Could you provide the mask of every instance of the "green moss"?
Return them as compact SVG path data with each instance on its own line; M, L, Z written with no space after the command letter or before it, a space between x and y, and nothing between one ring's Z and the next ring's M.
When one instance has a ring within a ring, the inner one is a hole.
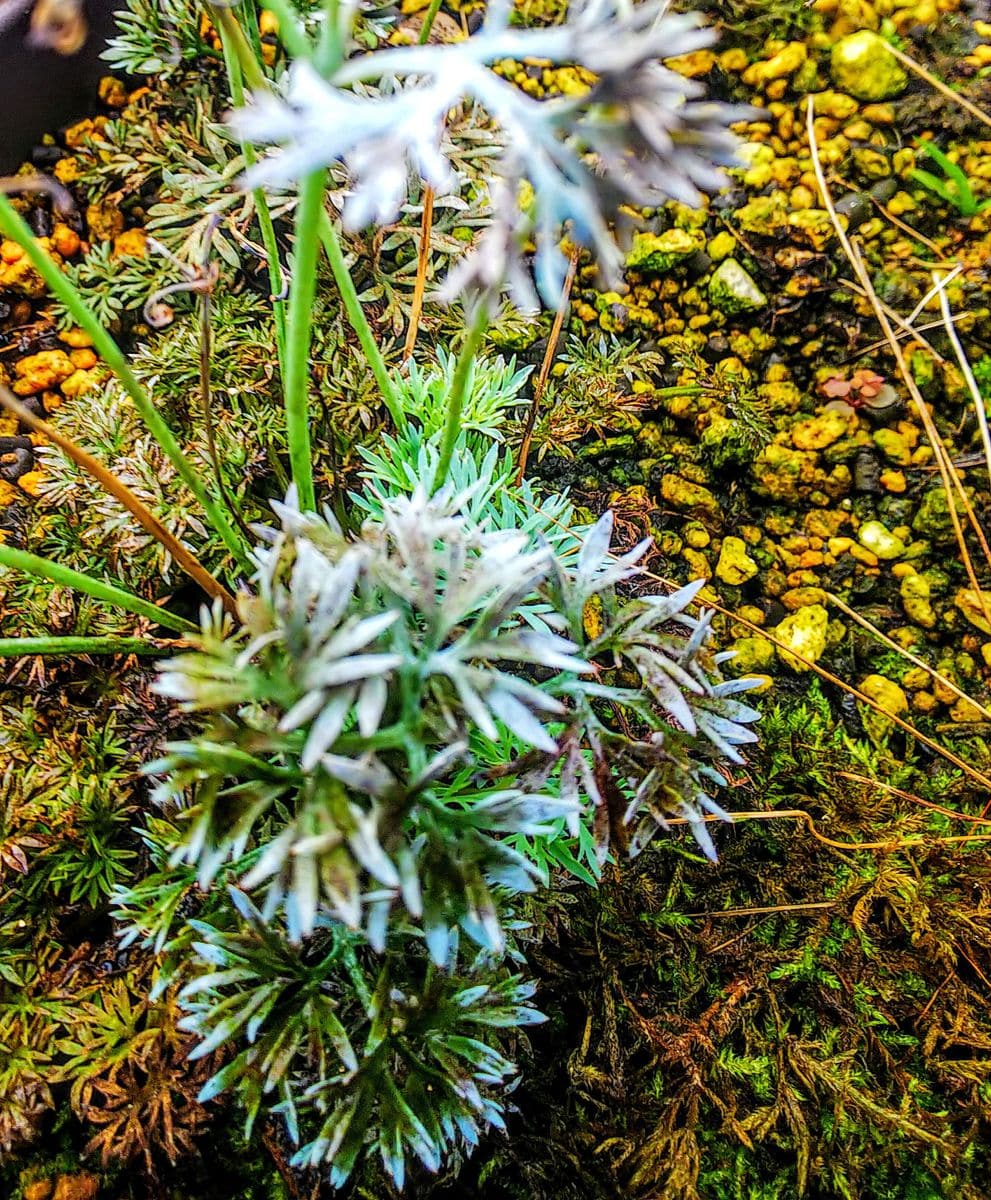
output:
M846 36L833 46L830 61L830 71L833 82L841 90L864 101L873 102L889 99L900 94L908 85L908 75L876 34L865 30Z
M991 1163L988 1143L971 1135L984 1110L990 1010L953 949L953 930L987 884L987 863L979 846L963 854L934 840L957 825L840 774L888 778L923 797L975 813L983 801L958 777L897 756L848 731L815 682L800 697L768 704L762 745L747 770L754 808L805 808L829 837L843 843L913 836L929 838L919 849L883 852L830 849L792 820L753 822L719 834L721 864L710 869L676 839L660 843L632 868L605 880L596 904L550 901L565 923L545 961L544 999L553 1019L536 1048L507 1148L498 1152L475 1196L596 1199L619 1194L697 1200L854 1200L982 1200ZM991 940L984 932L972 953L988 954Z
M705 247L705 235L702 231L674 228L660 234L644 233L636 234L626 261L627 269L657 274L664 273Z

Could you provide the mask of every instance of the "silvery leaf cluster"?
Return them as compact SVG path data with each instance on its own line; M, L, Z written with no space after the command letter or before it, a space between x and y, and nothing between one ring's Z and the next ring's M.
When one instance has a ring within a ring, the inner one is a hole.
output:
M455 268L447 282L447 295L507 288L519 307L536 308L539 302L523 258L527 245L534 245L537 287L546 304L558 303L566 265L558 245L563 233L591 249L602 270L615 276L623 259L608 220L620 202L653 207L672 199L691 204L724 183L720 167L734 162L737 143L728 126L742 111L703 99L704 88L663 66L661 60L703 48L714 40L694 14L669 14L667 0L650 0L636 5L618 0L574 0L560 25L544 28L510 28L506 4L489 5L484 24L476 35L453 44L398 47L355 53L326 79L308 59L293 62L279 94L260 95L231 118L239 135L257 144L279 146L246 175L245 186L292 187L311 171L343 163L350 180L343 209L344 226L354 230L393 223L406 199L412 174L443 194L456 194L459 184L444 137L448 115L466 103L480 107L497 127L503 150L494 162L490 201L496 215L472 252ZM596 80L585 95L536 100L502 78L492 68L506 60L538 61L590 71ZM520 204L524 180L532 198Z
M352 937L324 928L302 948L289 943L281 926L267 918L242 891L232 888L229 911L191 922L195 938L180 1001L186 1013L179 1026L199 1039L190 1057L201 1060L226 1045L237 1048L201 1089L200 1102L232 1090L242 1101L250 1131L266 1097L278 1096L294 1151L294 1167L328 1170L331 1186L343 1186L362 1156L377 1154L397 1188L403 1187L409 1158L435 1173L454 1144L470 1153L488 1127L504 1128L500 1092L517 1072L501 1044L506 1029L516 1031L545 1019L531 1004L536 986L489 962L475 960L468 971L437 972L410 946L390 959L358 961ZM343 959L350 958L350 973L340 970Z
M448 963L461 933L492 954L502 952L504 896L533 890L539 871L509 840L576 835L581 821L594 823L601 854L639 847L674 816L694 823L701 846L712 853L703 818L719 811L713 792L723 780L720 763L737 763L758 713L733 698L749 681L723 682L707 645L708 622L686 614L695 586L670 595L639 595L644 545L614 556L609 514L579 537L580 551L563 555L538 533L490 528L465 517L478 483L466 489L383 497L357 537L346 536L330 514L300 513L292 498L277 508L282 528L264 531L253 595L242 597L243 628L233 634L211 617L198 649L164 663L157 690L192 710L209 714L205 729L154 766L166 776L162 795L182 805L186 831L173 862L194 865L201 888L249 856L239 881L268 917L282 913L292 942L301 942L326 919L358 931L380 952L397 922L415 927L436 964ZM507 740L514 748L496 774L482 769L474 747ZM590 605L601 614L589 633Z

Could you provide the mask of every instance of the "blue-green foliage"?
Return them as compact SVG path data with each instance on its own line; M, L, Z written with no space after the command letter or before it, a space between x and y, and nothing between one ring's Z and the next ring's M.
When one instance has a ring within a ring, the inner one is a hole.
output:
M453 481L431 496L416 478L428 478L436 447L414 431L400 453L369 457L361 535L347 537L332 519L277 505L281 525L258 550L254 594L241 600L239 630L212 614L195 649L163 664L158 691L206 718L202 729L149 768L163 777L158 796L173 822L149 832L162 869L118 900L134 936L166 953L161 982L183 984L187 1029L201 1038L197 1056L228 1046L235 1055L207 1085L202 1097L236 1089L252 1122L264 1101L282 1112L305 1165L327 1164L335 1184L344 1181L362 1150L375 1148L397 1184L410 1154L434 1170L454 1147L470 1150L484 1128L500 1122L500 1089L515 1069L500 1048L500 1029L538 1021L527 987L512 972L519 899L560 868L593 883L607 854L640 849L671 816L687 818L705 851L713 853L704 817L715 812L720 760L738 761L757 713L733 698L748 682L722 682L707 646L707 623L684 612L698 590L623 599L622 584L636 576L643 546L618 557L610 553L611 517L576 529L566 498L529 510L496 446L457 458ZM206 893L192 921L182 915L184 900Z

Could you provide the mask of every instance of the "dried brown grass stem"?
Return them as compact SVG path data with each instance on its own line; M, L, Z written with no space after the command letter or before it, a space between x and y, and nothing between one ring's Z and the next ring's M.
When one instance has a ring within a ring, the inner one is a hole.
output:
M183 570L213 599L219 599L228 613L236 614L235 598L162 523L147 507L134 492L96 458L48 423L32 414L7 387L0 386L0 403L31 429L42 434L61 449L80 467L92 476L102 488L120 502L135 518L144 530L160 544Z
M815 135L813 102L810 96L807 108L807 133L813 168L824 204L840 243L871 306L896 362L899 373L909 393L934 452L948 502L947 508L964 567L985 619L991 624L991 614L977 578L957 510L956 492L972 526L978 535L983 547L987 546L978 522L924 399L908 367L903 352L884 307L879 300L860 252L850 239L838 217L822 167Z
M578 264L579 250L576 248L572 251L560 301L548 339L540 370L535 384L518 455L518 462L516 480L518 486L524 477L540 406L550 373L563 325Z
M430 243L433 218L434 192L430 184L425 184L422 195L423 205L418 252L417 271L411 305L410 321L404 345L402 357L404 362L413 356L421 319L430 257Z

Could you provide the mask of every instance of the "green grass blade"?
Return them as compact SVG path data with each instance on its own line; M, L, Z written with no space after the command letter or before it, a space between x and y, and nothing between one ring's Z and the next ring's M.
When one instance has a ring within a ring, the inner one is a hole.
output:
M379 386L383 399L397 429L402 432L407 428L408 422L400 404L389 371L370 325L365 315L350 272L347 266L337 230L325 209L320 210L320 237L349 321L358 339L367 362Z
M198 628L191 622L153 604L126 590L63 565L22 550L0 544L0 566L49 580L148 619L159 625L184 633L199 633Z
M323 22L318 41L313 57L313 63L320 74L329 79L339 67L344 55L344 48L341 24L341 7L340 0L323 0Z
M424 16L423 23L418 39L418 44L423 45L427 44L435 21L441 6L442 0L431 0Z
M947 154L935 143L923 141L917 144L917 149L935 161L943 171L947 178L958 179L964 175L961 168L949 158Z
M0 638L0 658L39 656L72 656L76 655L125 654L149 655L162 653L162 647L156 643L142 638L103 636L49 636L45 637Z
M948 203L956 205L956 196L945 181L938 178L930 172L914 167L909 173L911 178Z
M304 512L316 510L309 431L309 409L308 405L310 352L312 339L312 315L315 296L320 223L326 183L326 170L320 169L306 176L302 183L295 221L294 260L288 310L286 342L286 365L284 385L287 436L292 478L297 490L300 510Z
M243 571L250 573L252 568L242 541L220 504L210 496L188 458L184 454L171 430L131 369L127 359L114 340L92 313L81 295L39 244L27 225L5 196L0 193L0 232L20 245L52 294L63 304L73 320L91 337L95 351L113 372L134 403L146 425L183 480L202 507L214 528Z

